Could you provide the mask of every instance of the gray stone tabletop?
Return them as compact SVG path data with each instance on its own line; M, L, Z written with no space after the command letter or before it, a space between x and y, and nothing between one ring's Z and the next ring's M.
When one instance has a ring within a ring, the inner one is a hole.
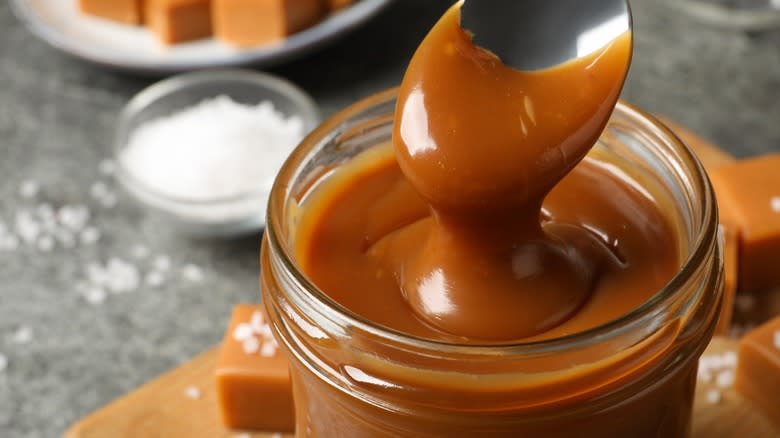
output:
M66 56L34 38L12 15L7 2L0 3L0 226L13 227L18 214L47 214L68 205L70 219L84 222L71 245L57 241L0 249L0 353L8 362L0 361L0 437L58 437L70 423L218 342L234 303L258 301L258 235L238 240L195 240L173 233L130 201L99 165L109 154L109 145L117 112L130 97L153 80L109 71ZM714 28L695 21L659 0L638 0L634 2L636 50L624 97L649 110L670 116L737 155L746 156L780 150L780 31L751 34ZM326 116L360 98L398 83L414 47L451 0L398 0L378 18L341 41L303 59L270 70L291 80L312 94ZM89 304L80 288L91 270L105 269L108 263L114 275L162 274L162 284L110 295L100 304Z

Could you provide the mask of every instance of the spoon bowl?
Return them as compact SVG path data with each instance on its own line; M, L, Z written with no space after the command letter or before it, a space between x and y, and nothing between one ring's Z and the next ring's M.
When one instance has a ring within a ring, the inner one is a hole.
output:
M473 34L473 40L475 44L496 54L505 64L518 70L531 71L552 67L587 55L605 46L622 34L631 30L633 25L631 11L627 0L465 0L461 7L461 26Z

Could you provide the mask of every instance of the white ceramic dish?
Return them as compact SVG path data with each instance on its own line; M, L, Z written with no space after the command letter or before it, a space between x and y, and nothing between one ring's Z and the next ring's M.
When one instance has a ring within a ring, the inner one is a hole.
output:
M364 23L388 5L393 0L361 0L351 6L329 16L316 25L293 35L282 42L246 49L236 49L212 39L208 39L167 47L157 42L152 33L143 28L123 25L83 15L78 11L77 0L10 0L12 9L34 34L56 48L80 58L113 68L138 73L156 74L177 72L209 67L248 65L265 67L285 61L304 54L349 31Z

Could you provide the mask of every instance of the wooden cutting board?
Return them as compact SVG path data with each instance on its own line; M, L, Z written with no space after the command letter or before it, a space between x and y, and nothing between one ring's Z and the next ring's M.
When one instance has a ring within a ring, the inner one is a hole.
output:
M218 413L213 375L217 352L214 348L101 409L78 422L65 433L66 438L233 438L240 436L242 431L229 431L221 425ZM775 431L771 425L732 389L721 390L721 401L716 404L707 401L707 390L715 388L715 384L698 382L694 409L692 438L780 438L780 431ZM662 118L680 137L694 149L706 167L727 164L734 161L733 157L669 120ZM762 303L755 308L762 311L762 315L742 315L744 319L759 323L769 317L765 313L780 314L780 291L758 298L771 299L772 303ZM715 338L704 354L718 354L728 350L736 351L736 341L724 338ZM185 395L190 387L198 388L200 395L196 400ZM271 433L248 433L251 438L272 438Z
M236 438L242 432L228 430L222 426L218 414L213 373L218 349L214 348L101 409L78 422L65 433L65 438ZM707 389L716 387L714 383L698 383L694 408L692 438L775 438L780 436L771 425L732 389L721 390L722 398L718 404L709 403L706 398ZM736 341L724 338L715 338L705 354L718 354L728 350L736 351ZM185 394L190 386L200 389L200 397L194 400ZM249 433L251 438L272 438L270 433Z

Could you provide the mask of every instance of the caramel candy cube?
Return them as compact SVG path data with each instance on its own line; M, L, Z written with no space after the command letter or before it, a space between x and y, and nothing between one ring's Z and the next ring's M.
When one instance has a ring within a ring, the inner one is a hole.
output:
M211 0L146 0L145 15L148 27L155 33L160 41L165 44L172 44L209 37L212 33Z
M735 389L764 413L776 426L780 429L780 316L750 332L739 343L739 358L736 372Z
M142 23L142 12L143 10L141 0L79 0L79 8L82 13L126 24L134 25L138 25Z
M215 373L217 393L223 421L227 427L238 429L290 432L294 430L294 413L291 384L287 359L279 349L264 318L261 305L239 305L234 308L232 318L221 348Z
M251 46L277 41L314 24L321 18L324 12L324 4L319 0L213 0L214 32L217 37L229 44L242 47Z
M736 163L736 158L694 133L684 128L680 125L662 116L658 119L681 139L697 156L707 172L710 172L716 168L725 165Z
M716 334L724 335L728 335L734 311L734 303L736 295L738 282L739 242L739 237L738 230L733 227L720 225L720 232L723 234L724 246L723 252L724 256L724 285L723 298L721 312L716 328Z
M780 256L780 155L775 154L744 160L731 165L717 167L710 174L716 192L723 225L737 227L740 235L739 274L739 290L744 291L752 291L769 289L780 285L780 270L776 266Z

